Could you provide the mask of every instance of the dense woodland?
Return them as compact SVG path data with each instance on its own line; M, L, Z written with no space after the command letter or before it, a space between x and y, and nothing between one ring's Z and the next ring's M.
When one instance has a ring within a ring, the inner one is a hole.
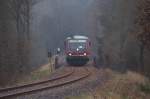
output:
M88 28L93 41L98 42L94 46L95 49L97 49L98 57L98 65L105 67L111 67L120 71L129 69L137 71L146 75L150 77L150 60L149 62L150 56L150 0L107 0L103 2L104 6L101 6L103 1L97 0L93 1L88 9ZM47 62L46 59L46 55L44 59L40 58L38 59L34 57L42 54L46 54L46 47L41 53L40 48L34 46L38 41L33 39L38 35L39 37L41 34L32 33L31 28L33 18L32 15L32 9L34 5L38 4L39 1L35 0L0 0L0 79L0 85L6 84L14 81L18 78L25 74L25 75L32 70L34 66L39 66ZM40 42L40 46L47 45ZM106 2L110 2L106 7L105 7ZM67 21L65 26L67 27ZM47 18L50 20L52 18ZM51 28L54 29L54 27Z
M150 24L149 26L150 11L149 7L150 5L150 1L148 0L114 0L109 0L107 1L112 3L106 8L104 7L106 3L105 1L104 6L100 6L101 2L98 0L97 1L94 5L95 7L92 11L92 17L94 17L92 22L91 23L94 28L93 33L95 32L96 38L98 43L99 63L105 67L109 67L122 71L129 69L137 71L144 74L149 75L150 65L149 59L150 59L149 41L150 33ZM97 9L102 9L101 12ZM101 30L100 32L98 31Z
M0 68L1 82L0 84L12 82L14 82L16 78L17 78L23 74L27 74L28 72L31 68L31 58L30 53L32 49L31 48L32 44L33 44L30 32L31 11L31 7L36 3L31 0L0 0Z

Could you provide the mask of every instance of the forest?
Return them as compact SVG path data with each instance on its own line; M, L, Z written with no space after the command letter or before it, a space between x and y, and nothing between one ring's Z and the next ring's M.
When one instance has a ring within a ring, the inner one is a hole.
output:
M62 1L58 0L55 1L51 0L0 0L0 85L6 85L4 84L14 83L16 79L20 79L24 75L26 75L33 70L41 65L48 63L47 56L47 50L52 48L53 52L59 46L63 49L62 41L64 38L73 34L66 34L70 32L73 33L77 33L79 32L84 34L90 36L93 43L93 49L94 53L98 55L97 58L97 62L99 67L105 67L114 69L121 72L127 70L133 70L150 77L150 17L150 0L86 0L88 1L71 0L70 2L67 0ZM44 14L42 10L48 9L48 14ZM42 6L48 2L46 7ZM71 5L74 7L70 7L69 4ZM36 9L40 10L39 13Z

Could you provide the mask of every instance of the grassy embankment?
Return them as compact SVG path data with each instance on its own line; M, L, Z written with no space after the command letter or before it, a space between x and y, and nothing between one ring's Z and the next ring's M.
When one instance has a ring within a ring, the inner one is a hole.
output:
M98 86L96 90L95 88L95 91L91 93L89 91L89 94L84 94L80 96L74 96L66 97L66 99L150 99L150 81L145 77L135 72L127 71L129 72L123 73L125 74L119 73L108 69L103 71L106 72L111 76L111 79L106 82L103 86Z
M41 80L44 79L49 78L49 77L52 73L52 71L50 67L50 64L48 64L41 66L41 67L34 71L29 74L29 75L18 81L17 80L17 84L24 83L28 83Z

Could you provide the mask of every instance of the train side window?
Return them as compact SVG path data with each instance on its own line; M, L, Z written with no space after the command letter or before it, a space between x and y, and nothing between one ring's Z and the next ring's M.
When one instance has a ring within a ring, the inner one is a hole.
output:
M64 44L66 48L66 40L64 43Z
M91 46L91 42L89 42L89 46Z

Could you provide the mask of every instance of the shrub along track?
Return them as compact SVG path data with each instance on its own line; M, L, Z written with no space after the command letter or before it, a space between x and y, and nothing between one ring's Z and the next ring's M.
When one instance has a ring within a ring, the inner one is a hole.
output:
M22 85L21 86L11 87L3 89L0 89L0 99L10 98L12 97L16 97L22 95L26 95L31 93L40 92L38 91L48 90L59 87L66 85L73 84L71 83L77 82L84 79L85 78L89 77L91 74L89 70L87 70L89 69L84 67L79 69L73 68L68 72L58 77L56 77L52 79L47 80L34 83Z

